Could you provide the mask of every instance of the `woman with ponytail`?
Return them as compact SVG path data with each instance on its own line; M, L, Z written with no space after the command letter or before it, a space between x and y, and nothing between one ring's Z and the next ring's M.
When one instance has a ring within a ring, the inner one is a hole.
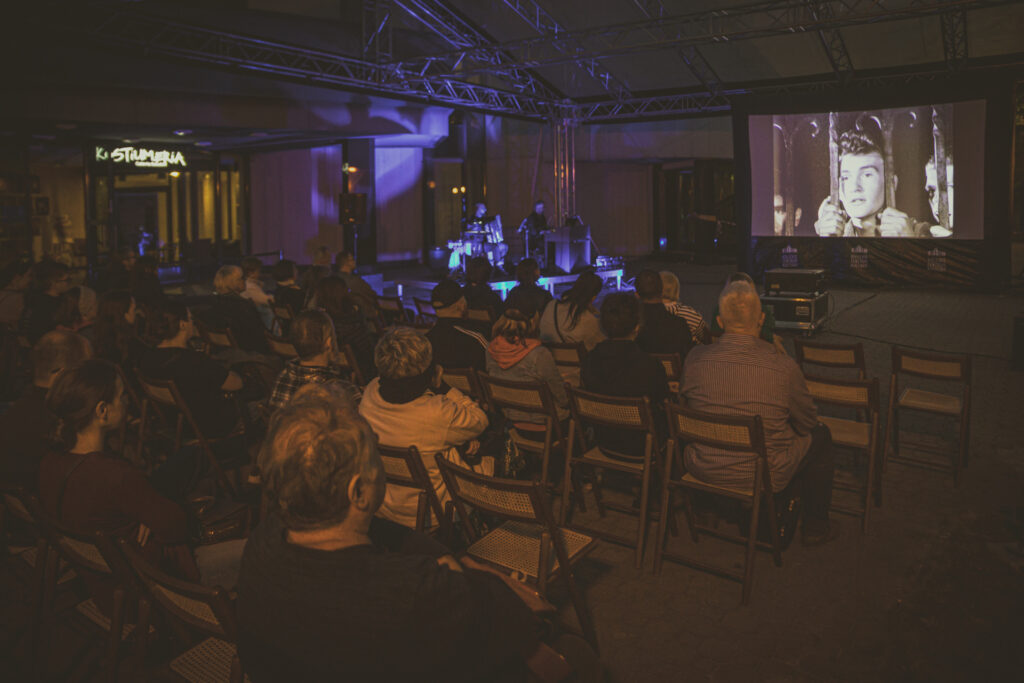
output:
M71 530L84 534L100 532L134 541L155 564L182 578L208 581L231 587L236 577L241 545L230 560L223 547L235 542L206 547L196 558L186 544L189 539L189 526L185 509L159 493L137 467L107 451L106 437L121 426L125 418L125 388L119 368L104 360L88 360L75 368L64 371L55 381L47 396L47 406L57 419L57 437L61 448L45 455L39 467L39 497L45 515ZM109 587L98 582L90 585L101 604L109 594Z
M543 382L547 384L557 407L560 421L568 417L568 401L562 378L548 349L543 346L538 338L538 327L539 311L529 298L510 295L507 308L492 329L492 339L487 351L487 373L498 378L520 381ZM508 409L506 417L515 422L543 423L543 416Z

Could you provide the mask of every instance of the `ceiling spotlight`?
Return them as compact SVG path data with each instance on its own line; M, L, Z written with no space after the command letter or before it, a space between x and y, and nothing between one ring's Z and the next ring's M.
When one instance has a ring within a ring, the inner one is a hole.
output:
M460 186L459 188L459 192L463 194L467 193L466 192L466 187L464 186Z
M177 136L185 136L191 134L193 131L190 129L179 129L173 131L173 134Z
M459 187L453 187L452 186L451 191L453 195L457 195L459 193L458 188Z

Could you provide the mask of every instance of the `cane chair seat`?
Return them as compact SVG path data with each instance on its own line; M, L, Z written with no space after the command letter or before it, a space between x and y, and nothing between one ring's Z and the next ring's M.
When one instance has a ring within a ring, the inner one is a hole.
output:
M170 663L169 668L175 673L191 683L221 683L230 679L232 661L236 654L236 648L233 644L218 638L210 637L180 655ZM251 680L246 675L245 682Z
M950 415L960 415L962 403L958 397L940 393L917 389L908 388L901 393L897 405L902 408L906 408Z
M623 469L628 469L639 473L643 471L644 465L643 460L639 459L635 460L628 460L611 458L602 451L600 447L595 446L583 454L581 459L585 460L592 464L604 464L613 467Z
M693 486L710 490L716 490L732 496L750 500L753 498L753 489L745 489L709 483L694 476L690 473L686 471L679 479Z
M76 605L76 611L91 622L95 624L105 632L109 631L111 627L111 620L101 611L92 598L90 598ZM127 639L135 628L135 624L131 623L125 623L122 628L122 640ZM150 633L154 632L154 628L150 626Z
M509 521L469 546L466 553L476 558L507 569L520 572L533 580L537 579L541 546L542 526L523 522ZM589 551L595 542L592 537L563 528L561 534L571 564L581 555ZM549 572L554 573L560 568L556 555L551 554Z
M150 589L164 598L181 610L194 618L208 623L211 630L221 630L216 616L210 606L206 603L165 587L159 584L153 584Z
M870 446L871 436L871 424L842 418L819 416L818 420L829 428L833 442L838 445L862 449L866 449Z

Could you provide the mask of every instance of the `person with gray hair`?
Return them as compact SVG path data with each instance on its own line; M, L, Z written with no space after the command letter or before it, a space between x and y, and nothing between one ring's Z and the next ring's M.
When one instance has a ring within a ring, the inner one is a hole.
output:
M366 386L359 410L384 445L403 448L416 445L442 505L450 499L433 456L440 453L447 459L486 474L494 474L494 463L491 457L478 457L479 437L489 425L488 416L473 400L442 382L442 368L434 362L431 344L424 335L410 328L395 328L388 331L376 345L374 357L379 376ZM389 485L380 513L382 517L411 528L415 526L419 493L414 489Z
M678 277L670 271L660 271L659 273L662 283L662 300L667 311L672 314L685 320L690 329L694 344L705 344L711 341L707 325L702 315L690 306L684 305L679 301L680 291L680 283Z
M829 429L817 421L816 409L800 368L793 360L758 337L765 319L757 292L748 281L729 283L719 296L717 322L725 331L715 344L695 348L686 358L681 393L690 408L722 415L760 416L763 422L772 489L776 493L777 509L789 508L786 502L800 496L803 503L802 541L806 545L820 545L838 536L838 523L829 520L834 464ZM683 451L687 471L700 480L714 485L749 489L753 483L755 464L749 455L692 443Z
M525 661L541 649L535 615L546 604L528 587L468 559L456 561L443 546L413 531L389 540L389 523L374 517L385 498L386 477L370 426L357 414L352 396L332 385L311 385L299 390L289 403L274 414L259 458L269 510L250 536L243 555L238 585L239 656L254 683L291 680L422 681L527 680ZM392 367L414 367L422 356L422 349ZM381 351L383 356L402 343L401 334Z
M245 289L245 282L242 269L237 266L227 265L221 267L216 273L213 284L217 294L210 308L202 313L197 312L197 317L211 329L219 330L230 329L240 349L244 351L260 353L270 356L271 352L265 334L266 328L254 303L241 296Z

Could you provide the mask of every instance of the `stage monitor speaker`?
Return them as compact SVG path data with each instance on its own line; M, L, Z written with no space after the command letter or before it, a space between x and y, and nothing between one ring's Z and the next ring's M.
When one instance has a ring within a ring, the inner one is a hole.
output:
M778 268L765 271L765 286L766 294L774 296L782 294L794 294L810 296L826 291L826 285L825 270L819 269Z
M367 195L364 193L346 193L339 195L339 223L344 224L365 224L367 213Z

